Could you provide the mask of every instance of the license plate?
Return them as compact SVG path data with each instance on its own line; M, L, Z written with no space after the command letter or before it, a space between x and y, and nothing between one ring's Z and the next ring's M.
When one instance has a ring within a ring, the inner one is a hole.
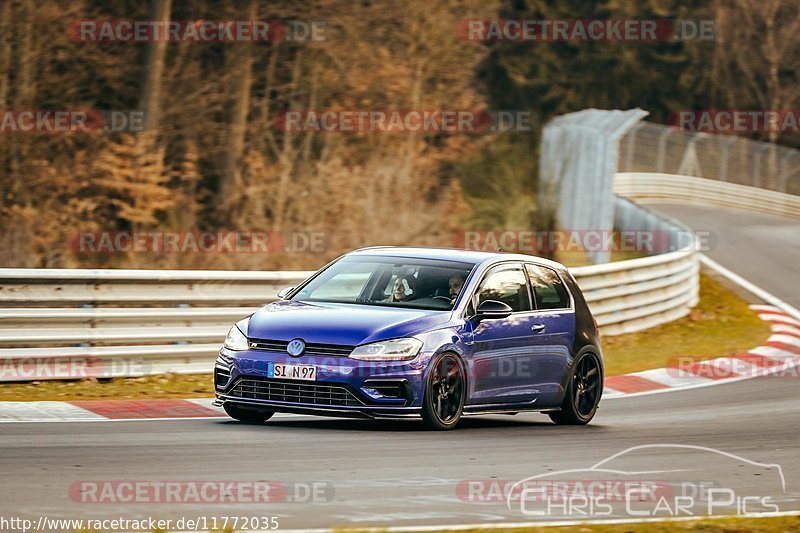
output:
M268 368L268 378L301 380L308 381L315 381L317 376L317 367L313 365L293 364L269 363Z

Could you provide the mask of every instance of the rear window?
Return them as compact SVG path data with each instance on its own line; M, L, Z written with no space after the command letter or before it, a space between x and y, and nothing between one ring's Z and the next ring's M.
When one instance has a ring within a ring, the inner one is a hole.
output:
M525 265L530 280L534 295L535 303L537 309L545 310L550 309L562 309L571 307L568 293L564 285L555 270L538 265L530 264Z

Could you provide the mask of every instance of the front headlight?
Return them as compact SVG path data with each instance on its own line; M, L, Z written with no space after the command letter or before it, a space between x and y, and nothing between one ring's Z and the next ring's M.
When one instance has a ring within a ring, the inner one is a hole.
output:
M422 341L414 338L405 338L401 339L395 339L373 343L356 347L351 353L349 357L355 359L365 361L401 361L413 359L419 352L423 345Z
M227 335L223 346L229 350L240 351L248 349L248 339L235 324L230 329Z

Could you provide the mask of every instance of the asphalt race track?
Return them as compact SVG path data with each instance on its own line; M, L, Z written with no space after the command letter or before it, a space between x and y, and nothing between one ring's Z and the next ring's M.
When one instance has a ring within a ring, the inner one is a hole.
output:
M468 480L480 481L485 488L539 474L555 475L562 470L575 470L558 476L559 480L620 479L620 473L588 474L583 470L629 448L642 445L675 445L632 451L612 461L617 472L636 472L650 479L735 489L736 503L714 507L714 514L733 514L741 494L767 498L781 511L800 511L800 389L796 376L760 378L698 389L604 400L593 423L585 427L558 427L539 414L466 418L455 432L426 432L417 421L390 422L279 416L263 426L249 426L222 419L53 423L9 423L0 425L0 470L5 488L0 507L0 516L99 518L107 517L278 516L281 529L346 526L350 527L525 522L537 519L485 491L467 492ZM800 298L795 272L799 257L796 230L778 218L721 210L663 206L658 208L696 228L718 232L720 244L708 254L727 267L796 306ZM265 504L125 503L81 503L70 488L85 480L192 481L278 481L289 485L286 501ZM296 488L316 484L324 489L311 504L293 493ZM585 516L571 511L567 518L607 517L596 510Z
M653 204L647 203L646 207L681 221L694 230L711 232L711 248L703 252L722 265L795 307L800 309L800 285L798 278L800 259L800 234L797 221L777 216L749 212L742 210L671 204Z
M298 417L279 418L265 426L247 426L225 420L201 420L76 423L24 423L3 425L0 464L7 490L0 507L1 514L90 517L145 516L173 517L200 514L279 515L282 528L382 525L466 523L531 520L516 509L509 511L504 501L493 503L464 502L456 491L461 480L514 480L548 471L587 467L627 448L644 444L677 443L717 448L753 461L781 464L786 481L785 495L773 475L744 469L738 486L781 499L780 511L800 510L800 411L797 407L800 396L795 378L763 378L707 388L606 401L592 424L586 427L557 427L541 414L467 418L456 432L432 433L411 421L385 422ZM334 501L306 504L288 502L264 505L124 504L74 503L69 496L70 485L79 480L265 480L334 483ZM713 458L707 453L686 454L684 449L663 449L648 458L660 468L681 469L686 480L715 481L713 472L692 473Z

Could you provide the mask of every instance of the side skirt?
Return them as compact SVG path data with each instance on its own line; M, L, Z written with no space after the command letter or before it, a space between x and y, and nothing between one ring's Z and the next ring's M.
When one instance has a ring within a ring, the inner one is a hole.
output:
M561 410L560 408L548 407L534 407L530 405L507 404L501 405L465 405L461 415L466 416L492 414L503 414L514 415L523 412L540 412L544 413L557 412Z

